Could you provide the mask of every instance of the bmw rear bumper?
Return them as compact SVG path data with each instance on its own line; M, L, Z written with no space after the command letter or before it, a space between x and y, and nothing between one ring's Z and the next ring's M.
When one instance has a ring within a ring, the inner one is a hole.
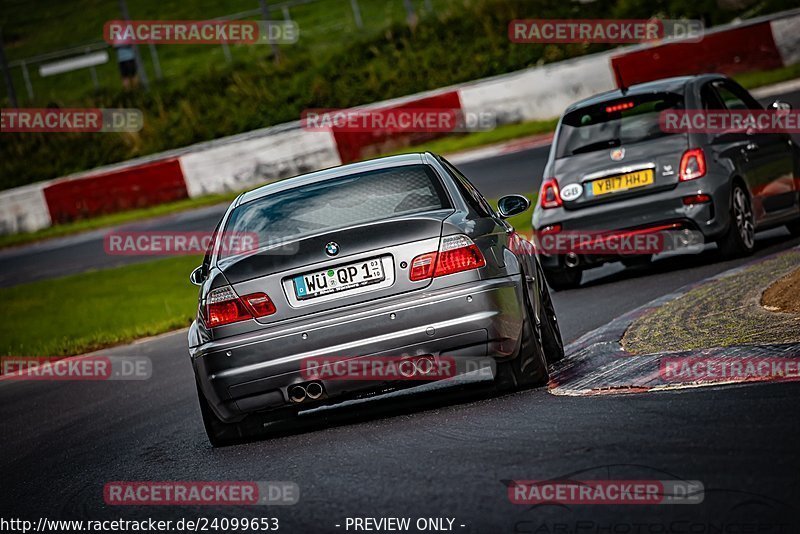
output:
M521 278L517 275L487 280L480 280L442 289L411 293L275 324L255 332L205 343L189 350L198 383L210 406L222 420L233 421L250 412L293 406L288 392L291 386L308 382L308 376L301 371L309 360L325 357L349 358L380 357L396 358L431 354L436 358L451 358L459 363L459 370L475 370L476 362L490 362L497 358L505 359L515 356L518 349L524 315ZM325 394L317 403L337 401L357 392L384 388L392 382L383 379L371 381L334 377L321 379Z

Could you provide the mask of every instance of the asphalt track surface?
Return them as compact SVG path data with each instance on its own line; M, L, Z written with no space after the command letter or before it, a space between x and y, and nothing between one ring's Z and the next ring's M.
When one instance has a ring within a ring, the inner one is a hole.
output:
M266 440L212 450L202 428L183 331L111 350L107 354L150 356L153 363L152 379L135 382L0 382L0 426L2 433L0 518L144 519L149 518L278 517L282 532L344 532L347 517L454 517L453 532L486 533L514 532L607 534L626 533L799 532L800 502L800 421L796 415L800 385L793 383L706 388L649 394L590 397L555 397L541 388L497 397L483 384L450 388L433 388L359 402L302 415L296 424L277 423ZM647 267L627 270L614 263L591 272L581 288L552 295L567 342L656 297L754 259L721 262L712 246L701 254L660 259ZM300 504L288 507L111 507L103 502L103 484L116 481L198 480L293 481L300 486ZM703 503L688 505L518 505L510 503L504 481L553 479L698 480L705 486ZM535 185L536 150L463 166L481 188L481 168L497 176L516 176L501 183ZM40 277L53 276L53 270L79 272L83 264L76 254L91 254L92 240L80 235L66 250L41 248L40 255L23 256L30 267L41 266ZM759 236L755 259L800 244L781 228ZM173 229L200 229L216 215L212 209L199 218L187 213L170 218ZM489 175L486 184L502 181Z

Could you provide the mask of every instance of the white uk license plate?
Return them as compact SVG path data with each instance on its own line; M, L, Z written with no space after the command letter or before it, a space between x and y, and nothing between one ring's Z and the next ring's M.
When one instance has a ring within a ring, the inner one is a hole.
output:
M293 278L293 283L298 300L304 300L328 294L344 292L368 285L381 282L386 278L380 257L366 260L301 275Z

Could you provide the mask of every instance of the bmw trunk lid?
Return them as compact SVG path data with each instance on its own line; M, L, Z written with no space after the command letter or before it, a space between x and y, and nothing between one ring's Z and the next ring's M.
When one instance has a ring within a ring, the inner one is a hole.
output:
M244 256L222 266L223 274L239 295L263 292L270 296L277 309L276 314L258 319L262 324L324 311L402 293L425 289L432 280L410 281L409 270L414 257L437 250L442 233L443 221L453 213L453 209L441 209L425 213L393 218L312 236L254 254Z

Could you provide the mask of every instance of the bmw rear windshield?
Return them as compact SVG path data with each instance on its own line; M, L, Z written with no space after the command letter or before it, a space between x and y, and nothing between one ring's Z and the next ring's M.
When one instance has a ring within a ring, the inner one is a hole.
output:
M430 165L416 164L369 171L313 183L282 191L245 203L232 211L225 227L227 235L256 234L259 248L265 247L354 226L405 215L448 208L452 207L440 180ZM230 257L234 254L220 252L220 258Z
M658 119L663 110L683 109L683 96L675 93L662 92L620 98L580 108L567 113L563 118L557 143L556 154L557 159L590 152L643 142L671 135L662 130Z

